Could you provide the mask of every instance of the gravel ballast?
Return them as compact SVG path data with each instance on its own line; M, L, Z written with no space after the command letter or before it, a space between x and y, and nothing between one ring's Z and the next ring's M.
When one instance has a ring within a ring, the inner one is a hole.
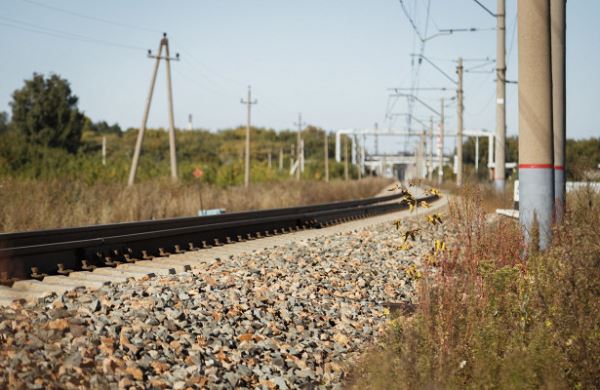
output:
M255 253L209 261L203 270L109 285L95 291L77 290L23 305L17 303L0 309L0 388L170 388L174 389L256 387L276 389L324 387L331 388L341 387L349 362L383 331L385 320L383 302L399 303L412 301L414 272L406 272L431 246L434 230L419 222L422 229L412 249L402 250L401 230L418 227L416 220L403 221L399 232L391 222L362 230L302 241Z

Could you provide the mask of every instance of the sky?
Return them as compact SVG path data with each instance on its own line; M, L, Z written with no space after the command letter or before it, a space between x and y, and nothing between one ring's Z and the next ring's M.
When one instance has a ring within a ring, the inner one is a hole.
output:
M417 79L411 57L419 48L414 31L402 9L400 0L186 0L120 0L0 0L0 111L10 111L11 94L36 72L46 74L55 73L69 80L73 91L79 98L79 108L95 121L117 122L123 128L140 126L154 62L145 55L148 48L156 52L163 31L168 33L171 54L180 53L181 61L172 63L175 126L185 128L191 113L194 126L214 130L242 125L246 117L245 107L240 103L250 85L258 104L252 107L253 125L278 129L291 128L301 112L304 122L330 130L350 128L370 128L377 122L381 128L405 129L405 119L386 119L386 113L408 113L406 100L389 98L392 87L409 87L416 81L420 87L453 88L452 83L428 63L421 63ZM495 58L495 20L472 0L403 0L408 12L421 34L433 35L440 29L480 28L480 31L440 36L427 41L423 54L451 77L455 77L455 59L466 58L465 68L476 67L478 71L491 71L495 65L471 60ZM570 0L567 6L567 122L569 139L600 136L600 125L596 115L600 86L600 29L596 21L600 12L600 0ZM468 72L464 79L465 128L469 130L495 130L495 74ZM168 123L165 62L160 66L148 127L166 127ZM507 0L507 80L517 80L516 0ZM518 132L517 85L507 85L507 133L512 136ZM452 91L420 91L420 98L437 109L441 95L451 99ZM446 132L456 130L456 104L447 107ZM418 103L414 109L414 116L427 122L432 113ZM396 148L400 140L386 140L387 148ZM496 0L480 0L494 11ZM413 122L415 130L423 126Z

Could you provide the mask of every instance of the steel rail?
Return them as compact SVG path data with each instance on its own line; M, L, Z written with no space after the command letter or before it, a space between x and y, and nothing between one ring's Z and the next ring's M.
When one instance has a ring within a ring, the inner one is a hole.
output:
M32 268L37 268L39 274L58 274L58 263L65 269L77 271L90 267L113 266L117 264L155 257L160 257L175 253L259 238L303 229L318 228L345 221L401 210L408 207L400 193L388 196L316 205L226 214L214 216L180 218L61 229L45 230L18 233L0 234L0 283L9 285L15 280L32 278ZM426 196L417 200L434 201L438 196Z

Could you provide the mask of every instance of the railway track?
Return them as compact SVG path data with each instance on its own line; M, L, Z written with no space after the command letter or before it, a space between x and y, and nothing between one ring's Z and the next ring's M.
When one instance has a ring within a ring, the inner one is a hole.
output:
M110 281L124 280L128 277L155 274L159 263L160 272L169 273L185 271L185 266L175 261L169 261L169 255L193 251L200 251L235 243L304 230L320 228L349 221L402 210L409 207L400 193L372 198L316 205L207 216L112 224L83 227L0 234L0 283L5 286L0 288L0 296L6 304L10 299L37 297L41 291L65 291L76 286L98 287ZM422 196L417 200L433 201L437 199L436 195Z

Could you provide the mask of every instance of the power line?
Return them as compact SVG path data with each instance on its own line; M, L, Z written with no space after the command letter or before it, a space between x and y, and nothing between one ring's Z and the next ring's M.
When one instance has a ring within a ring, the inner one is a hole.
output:
M84 42L104 45L136 50L147 50L144 47L124 44L91 37L83 35L46 27L37 26L33 24L19 20L0 16L0 19L7 21L5 22L0 22L1 25L12 28L58 38L74 40Z
M37 2L32 0L23 0L24 2L44 8L78 17L81 18L112 25L120 27L153 33L159 33L163 31L151 29L144 27L127 24L113 21L72 11L54 6Z
M493 17L496 17L499 16L484 5L478 0L472 0L476 3L483 9Z

